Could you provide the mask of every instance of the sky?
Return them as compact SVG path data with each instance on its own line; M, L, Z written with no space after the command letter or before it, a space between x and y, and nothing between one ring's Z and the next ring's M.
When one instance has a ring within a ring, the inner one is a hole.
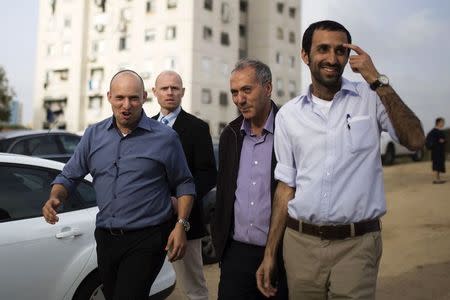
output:
M426 132L433 127L435 118L441 116L447 120L446 128L450 126L450 39L448 38L450 29L450 1L442 0L379 0L375 1L363 0L303 0L301 4L301 34L310 23L324 19L329 19L341 22L350 32L354 43L370 55L378 71L388 76L392 85L403 100L419 116ZM18 100L23 103L23 120L26 125L32 120L32 106L34 86L38 12L38 0L0 0L0 34L3 38L3 44L0 48L0 65L5 68L10 85L16 92ZM310 82L309 69L302 67L302 87L305 88ZM351 80L364 80L360 75L353 73L348 66L343 76Z

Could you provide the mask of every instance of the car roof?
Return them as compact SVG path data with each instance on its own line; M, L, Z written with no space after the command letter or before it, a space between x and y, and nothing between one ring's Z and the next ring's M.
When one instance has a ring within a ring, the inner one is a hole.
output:
M52 160L45 159L33 156L29 156L17 154L8 153L0 152L0 163L5 163L18 164L32 166L48 168L60 171L64 168L64 163ZM84 178L89 181L92 181L92 176L88 173Z
M42 135L49 134L47 135L58 134L65 134L79 136L79 135L63 130L50 130L52 131L46 130L12 130L10 131L6 131L0 132L0 139L6 139L19 137L26 136L38 135Z
M51 168L57 170L61 170L64 166L64 164L53 160L49 160L40 158L33 156L29 156L17 154L7 153L0 152L0 163L10 163L23 164L42 167Z

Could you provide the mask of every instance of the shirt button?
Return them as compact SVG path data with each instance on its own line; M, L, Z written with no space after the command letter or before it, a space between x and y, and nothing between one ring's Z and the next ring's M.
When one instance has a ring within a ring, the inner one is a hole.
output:
M251 222L250 224L251 228L253 225Z
M256 185L256 182L252 182L253 185Z
M323 197L326 198L327 196L326 192L325 194L324 192Z
M325 173L328 175L326 176L330 176L330 172Z
M253 206L254 204L253 200L250 204Z
M258 163L258 161L254 161L254 164L257 165Z

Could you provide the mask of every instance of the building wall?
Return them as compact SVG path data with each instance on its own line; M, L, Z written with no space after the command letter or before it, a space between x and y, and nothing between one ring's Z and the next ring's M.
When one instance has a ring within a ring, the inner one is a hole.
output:
M40 0L34 115L34 127L39 128L51 126L65 128L72 131L83 131L87 126L112 115L106 95L111 77L118 71L125 68L133 69L142 76L149 96L144 108L148 116L159 112L159 106L151 91L157 75L163 70L172 69L181 74L186 90L182 103L183 108L208 122L213 136L218 136L221 128L237 116L237 110L232 102L229 90L229 75L236 61L244 54L268 63L272 67L275 91L276 78L283 78L285 90L290 79L300 86L300 69L298 59L299 48L297 40L294 45L288 42L286 33L283 40L276 39L277 27L293 30L298 34L300 28L298 0L251 0L247 1L233 0L212 1L196 0L51 0ZM282 52L285 57L296 55L296 67L275 61L276 52ZM45 122L48 110L56 112L53 124ZM286 93L282 96L273 95L277 103L283 103L289 98ZM297 7L297 16L289 18L287 12L289 7ZM276 3L284 3L284 15L276 11ZM240 26L245 26L246 34L242 35ZM246 3L247 11L242 11L242 2Z

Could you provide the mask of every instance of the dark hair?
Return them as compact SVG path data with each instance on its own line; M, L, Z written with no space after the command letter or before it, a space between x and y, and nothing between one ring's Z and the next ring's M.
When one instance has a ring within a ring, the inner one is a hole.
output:
M347 37L348 43L351 44L351 36L349 32L344 26L337 22L329 20L322 20L324 21L319 21L311 24L305 31L303 35L302 44L302 49L309 55L310 53L312 42L313 35L316 30L337 31L340 31L346 33ZM350 49L347 50L350 51Z
M443 119L445 118L439 117L437 119L436 117L435 124L435 125L439 125L437 124L439 123L445 120Z
M136 72L132 70L128 69L124 69L119 71L114 75L113 76L110 82L110 89L111 91L111 86L114 79L119 75L123 73L130 73L138 77L139 78L142 85L143 91L145 91L144 81L143 80L141 76Z
M272 76L270 68L264 63L258 60L251 59L247 58L243 58L245 59L241 59L236 63L234 68L231 73L250 67L254 69L256 78L258 82L262 85L269 83L272 83Z

